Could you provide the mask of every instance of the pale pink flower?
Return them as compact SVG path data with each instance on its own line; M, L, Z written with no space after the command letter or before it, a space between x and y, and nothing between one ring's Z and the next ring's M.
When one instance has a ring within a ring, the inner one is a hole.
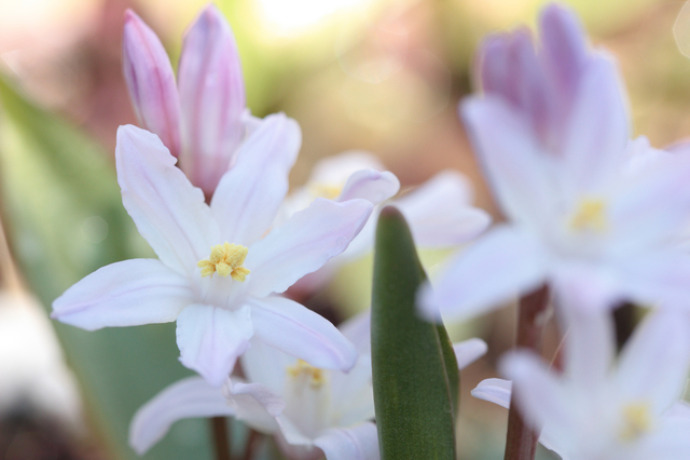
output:
M489 41L485 53L484 87L489 87L485 95L472 97L461 104L460 111L492 189L509 222L492 228L454 260L433 290L428 287L421 292L420 302L426 315L437 319L440 313L458 317L476 314L546 283L577 276L587 276L599 298L587 304L592 308L604 308L622 299L648 304L660 301L683 303L690 293L690 260L671 244L690 214L690 189L686 183L690 173L690 156L663 154L651 148L645 138L630 142L625 104L614 63L603 54L588 52L577 21L562 7L549 6L542 16L543 45L538 54L524 32ZM516 69L516 88L508 87L509 80L499 70Z
M186 33L179 65L177 86L170 62L161 43L153 31L132 10L126 13L123 44L123 70L133 105L143 127L158 135L174 156L179 157L179 163L193 184L201 188L207 197L211 197L221 177L232 165L239 146L249 137L260 121L250 116L246 106L244 85L237 47L230 27L215 6L209 5L201 13Z

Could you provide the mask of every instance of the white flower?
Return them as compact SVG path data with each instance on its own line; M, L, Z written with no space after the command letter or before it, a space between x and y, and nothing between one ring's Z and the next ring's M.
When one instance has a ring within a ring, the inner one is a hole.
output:
M690 408L680 400L690 366L690 330L686 317L675 312L654 313L641 324L625 347L618 360L614 361L615 347L610 313L585 309L572 305L564 309L569 327L565 340L563 373L551 369L536 356L525 351L512 352L502 360L500 368L510 379L520 408L526 420L534 429L541 430L540 442L567 460L673 460L690 458ZM508 407L511 393L511 383L497 379L490 379L479 384L472 393L476 397ZM587 286L571 285L568 289L571 303L587 302Z
M319 459L325 453L327 460L374 460L379 458L378 440L375 423L371 422L374 416L370 344L369 312L350 321L341 327L343 334L358 346L359 358L353 369L348 372L320 369L263 344L255 344L241 357L246 378L230 378L224 393L198 378L188 378L170 386L140 409L133 420L130 432L130 443L138 452L143 453L164 436L171 424L180 419L190 417L231 415L243 421L256 430L276 435L281 448L290 458L307 459ZM454 346L459 368L463 368L485 353L487 344L478 339L471 339Z
M119 128L116 155L118 179L122 192L124 206L159 259L135 259L118 262L99 269L73 286L54 302L53 318L90 330L108 326L124 326L177 321L177 340L183 364L201 373L211 384L220 385L230 373L238 356L246 350L250 339L259 340L320 367L347 369L354 364L356 353L352 345L328 321L294 301L275 295L343 250L364 224L373 207L366 200L352 200L342 203L319 200L278 227L270 228L288 187L287 176L300 144L300 131L295 122L282 115L267 117L252 138L240 147L235 164L222 178L210 204L206 205L202 191L194 187L175 165L175 160L155 135L133 126Z

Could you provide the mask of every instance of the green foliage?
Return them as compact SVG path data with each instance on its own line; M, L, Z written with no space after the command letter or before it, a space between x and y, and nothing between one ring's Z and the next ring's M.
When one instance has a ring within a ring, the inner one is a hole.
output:
M139 238L123 207L110 156L68 123L35 107L17 92L7 80L0 76L0 178L2 186L2 221L8 233L13 252L30 287L49 311L53 300L72 284L100 266L119 260L143 255L132 246ZM88 405L89 419L111 453L111 458L139 458L127 445L128 424L137 408L169 384L190 373L179 364L173 324L111 329L88 332L69 326L54 324L70 364L76 372ZM209 439L204 421L183 422L188 436L170 436L144 457L149 459L210 458Z
M404 219L397 209L389 206L382 211L379 219L376 236L372 306L372 357L374 392L377 425L382 459L455 459L455 424L459 378L456 359L444 328L421 320L417 315L415 300L417 290L426 277L417 256L411 234Z

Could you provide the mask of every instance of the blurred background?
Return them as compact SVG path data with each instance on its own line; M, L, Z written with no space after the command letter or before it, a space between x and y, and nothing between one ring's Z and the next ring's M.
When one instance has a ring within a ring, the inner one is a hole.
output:
M177 361L173 324L86 332L48 321L51 301L80 278L106 263L150 253L121 206L112 160L117 126L136 122L121 71L121 42L124 10L131 7L157 32L176 65L184 31L207 1L187 0L27 0L20 2L0 1L0 401L0 459L113 459L138 458L126 444L128 422L137 408L170 382L188 373ZM481 178L455 110L460 99L473 90L473 53L484 35L524 24L534 25L542 0L237 0L217 3L235 32L241 56L249 107L257 117L282 110L301 124L304 144L291 181L294 187L304 182L317 159L351 149L374 151L407 189L421 183L443 168L454 168L468 175L476 188L476 204L501 219ZM581 16L595 46L608 48L617 58L627 87L634 131L648 136L654 146L662 147L690 135L690 6L679 0L575 0L566 2ZM461 420L458 427L460 459L502 458L506 411L471 398L469 392L482 378L495 376L495 359L513 343L513 311L509 308L451 328L455 339L480 336L489 342L489 355L463 372ZM206 423L198 420L177 423L167 438L143 458L211 458ZM313 305L327 305L336 321L368 306L368 282L354 279L353 273L369 273L360 267L348 268ZM247 435L241 426L230 426L239 450ZM266 444L266 459L274 455Z

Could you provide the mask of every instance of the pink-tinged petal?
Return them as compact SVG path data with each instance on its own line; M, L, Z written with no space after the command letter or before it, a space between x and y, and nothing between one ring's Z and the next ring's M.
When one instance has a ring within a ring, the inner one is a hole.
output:
M496 404L507 409L510 405L512 385L512 381L496 378L483 379L471 392L471 395L476 398Z
M556 178L551 168L550 157L540 146L537 139L524 118L501 100L493 96L482 98L475 97L465 100L461 105L461 115L466 125L470 138L497 200L505 213L513 220L534 224L543 221L545 213L552 212L553 194Z
M54 301L52 317L66 323L89 330L112 326L130 326L174 321L182 309L192 302L193 296L188 280L157 260L149 259L132 259L111 264L101 268L82 279L67 290L64 294Z
M535 240L511 227L504 226L493 229L471 246L461 252L433 286L427 285L420 290L419 298L420 310L425 317L434 320L440 320L440 315L458 318L473 316L496 307L515 296L532 290L539 286L546 276L547 265L540 246Z
M345 201L353 199L363 199L368 201L375 205L380 203L396 194L398 192L400 185L399 181L395 175L388 171L380 171L369 169L354 172L348 179L341 193L338 197L338 201Z
M633 401L643 400L649 402L654 409L653 413L660 413L681 397L690 365L690 330L686 313L670 311L661 311L653 314L640 325L626 345L618 361L618 371L616 375L617 387L623 397Z
M568 393L559 381L558 377L535 355L523 351L509 352L499 363L500 372L512 381L512 391L523 414L527 423L536 430L544 426L550 440L564 440L571 439L578 422L571 408L572 402Z
M349 151L325 158L316 163L309 178L308 183L317 184L327 184L341 186L345 183L350 176L358 171L367 169L381 171L386 169L376 156L367 152L366 151Z
M268 116L255 133L244 142L238 151L236 164L223 176L213 197L211 207L226 240L247 246L260 239L269 228L275 217L288 189L288 174L294 162L301 143L301 132L296 122L282 114Z
M237 359L247 348L254 332L252 322L251 310L247 305L233 311L208 305L193 304L181 311L177 323L177 343L181 353L180 360L185 366L199 372L211 385L220 386L227 379L234 366Z
M135 415L130 426L129 443L136 452L141 455L163 438L173 423L181 419L235 415L233 408L229 406L220 388L214 387L199 377L190 377L172 384L139 409Z
M341 332L326 319L298 303L286 298L274 296L261 299L251 299L250 304L252 308L251 314L256 338L295 357L302 359L315 367L327 369L337 369L346 371L352 368L357 358L357 353L352 343L343 336Z
M535 133L546 134L543 130L547 128L551 122L553 105L551 101L555 95L546 78L537 56L530 32L526 27L507 34L499 34L487 38L481 46L479 58L479 77L481 81L483 91L487 94L500 97L525 116Z
M603 55L590 60L585 68L575 96L573 107L563 133L562 153L564 162L562 166L567 173L563 184L566 188L566 193L600 193L609 185L612 175L621 172L626 156L626 148L630 134L626 102L622 90L622 86L615 63Z
M473 338L457 343L453 343L453 348L456 358L458 366L458 370L462 370L467 366L472 363L485 354L488 348L487 344L482 340L477 338Z
M472 195L471 187L466 178L458 173L449 170L441 172L413 191L394 202L409 222L415 242L421 247L447 247L465 243L478 235L487 228L491 220L490 216L482 210L470 206Z
M125 21L123 37L123 70L132 103L138 118L146 129L158 135L174 156L178 156L180 149L180 115L179 98L170 61L160 41L153 31L130 9L125 14Z
M339 329L343 334L347 338L355 345L359 353L370 354L371 346L371 313L370 308L349 319L340 325Z
M318 198L306 209L296 213L283 225L273 230L265 237L250 247L245 266L253 272L247 289L259 298L274 292L279 293L284 291L302 277L320 268L330 259L344 251L366 222L372 210L372 204L364 200L351 200L344 202L336 202Z
M348 429L331 429L318 436L313 443L324 452L327 460L377 460L380 458L377 432L376 425L371 422L366 422Z
M255 429L266 434L276 433L279 429L276 418L284 411L285 405L282 399L264 386L260 384L252 383L246 383L233 378L229 380L225 388L228 404L233 408L236 417Z
M540 17L540 30L544 61L560 91L567 97L560 103L568 103L567 99L574 96L579 80L582 69L586 64L589 52L584 32L576 16L568 9L556 4L551 4L544 8Z
M241 68L236 44L231 30L225 19L215 6L210 5L204 9L186 34L179 65L179 87L183 121L183 156L180 162L194 184L201 187L208 196L212 195L220 178L231 165L234 152L246 133L242 119L245 108L245 94Z
M144 237L163 263L182 273L192 274L197 271L197 262L208 257L212 245L219 244L219 231L200 190L192 186L182 171L175 166L175 160L156 135L136 127L128 125L118 128L116 154L117 174L122 193L124 206L134 221L140 234Z

